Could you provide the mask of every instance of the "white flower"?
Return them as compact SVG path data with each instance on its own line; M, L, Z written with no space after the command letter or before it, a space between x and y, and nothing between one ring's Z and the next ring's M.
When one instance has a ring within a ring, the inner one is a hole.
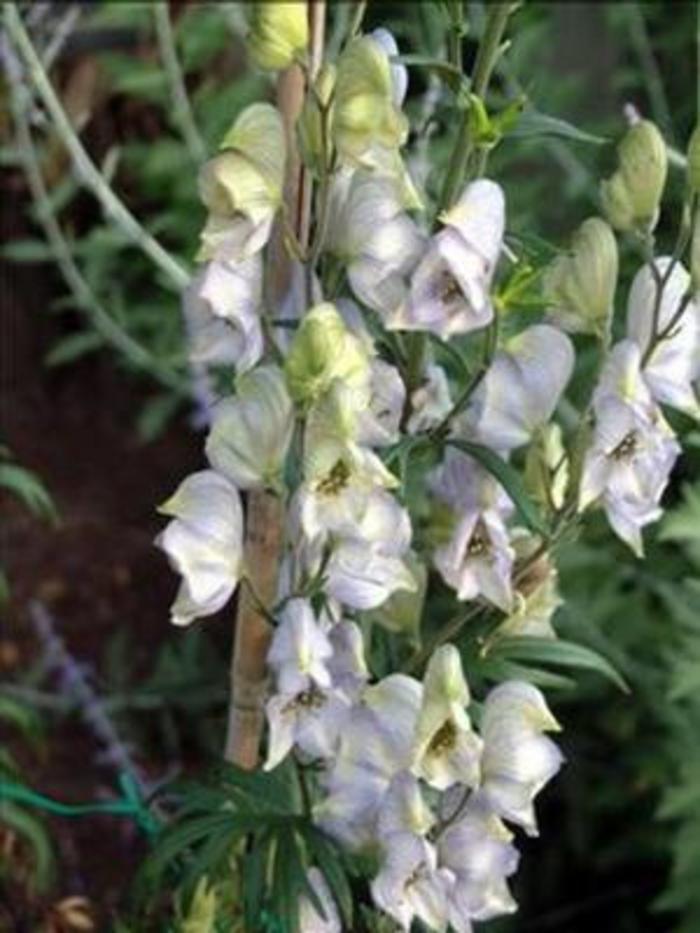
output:
M451 925L457 933L471 933L471 920L485 920L515 911L517 907L505 880L516 871L519 859L517 851L512 844L513 835L489 807L482 794L476 793L470 797L461 816L440 835L438 842L438 863L454 873L455 879L449 890L449 916Z
M396 591L417 591L417 582L404 561L380 545L375 545L360 537L338 541L333 547L325 569L325 591L333 598L353 609L366 610L380 606ZM397 527L398 542L402 536L401 528Z
M266 712L269 726L268 751L264 769L270 770L276 767L294 747L312 759L330 759L335 754L339 738L348 714L349 703L340 693L313 685L297 693L278 694L271 697L266 704Z
M399 108L403 105L408 86L408 68L399 62L391 62L390 66L394 105ZM370 34L371 38L380 45L389 59L399 57L400 51L397 43L392 33L386 29L382 27L373 30Z
M340 690L351 699L355 699L364 687L369 677L369 673L364 654L364 647L362 633L359 627L355 622L340 620L331 627L328 633L328 638L332 648L332 654L327 663L334 687Z
M417 389L411 394L411 415L407 423L407 429L409 433L414 434L431 429L439 424L452 409L452 401L447 377L442 367L434 364L430 364L426 367L424 379Z
M281 486L281 476L294 425L293 405L287 391L283 373L278 367L269 365L258 368L237 379L237 396L220 402L214 409L211 429L205 445L206 454L212 466L242 489L252 489L266 487L277 488Z
M297 694L315 685L322 688L329 688L332 680L327 666L334 649L317 621L310 604L307 600L296 598L288 601L280 613L279 624L274 633L267 657L268 664L275 671L278 690L282 693Z
M315 806L314 817L321 827L353 850L371 846L376 843L378 821L386 794L394 777L410 768L411 750L422 690L421 684L413 678L400 674L395 674L364 690L360 702L356 703L343 727L336 755L325 781L326 796Z
M307 873L307 879L323 908L325 919L321 916L309 897L305 895L300 899L299 913L299 927L300 933L342 933L342 925L336 904L326 881L321 871L315 867L311 867Z
M643 374L655 400L685 412L696 418L700 418L700 406L694 385L700 378L700 303L696 296L687 305L682 315L663 340L659 341L644 366ZM636 274L629 294L627 316L627 333L644 355L652 338L654 308L657 298L657 288L650 266L645 264ZM658 313L657 334L662 333L670 324L690 287L690 277L683 264L676 262L663 290ZM659 276L665 276L672 261L671 257L660 257L655 263Z
M529 442L533 435L549 421L571 376L574 363L574 352L570 339L562 332L548 325L533 325L509 341L506 349L498 352L473 397L463 423L480 442L498 451L505 452L518 448Z
M183 300L185 315L189 333L189 353L193 362L211 364L234 364L239 373L249 369L261 358L263 351L263 338L259 314L262 288L262 261L259 254L237 263L211 261L202 267L185 291Z
M504 520L512 507L510 501L498 483L469 457L450 447L441 466L432 478L431 487L436 495L449 506L450 530L445 543L436 548L433 557L435 565L447 583L455 589L460 600L469 600L481 596L508 612L512 602L511 574L515 553L510 543Z
M505 202L502 189L492 181L481 179L467 185L457 204L441 218L445 227L434 236L425 255L413 274L409 299L406 307L393 326L399 329L432 331L444 339L488 325L494 315L489 292L502 242L505 220Z
M541 733L559 729L559 725L550 712L540 691L529 683L509 681L490 691L484 704L481 725L481 733L484 744L481 765L481 790L490 807L502 818L522 826L529 835L537 835L537 830L533 802L536 795L561 767L563 758L557 746Z
M371 894L376 905L396 920L404 931L410 931L414 918L420 919L431 930L446 931L448 918L447 897L448 875L444 870L438 870L434 846L410 833L395 833L384 840L384 861L380 872L371 884Z
M643 552L641 529L661 516L660 500L667 484L670 472L680 451L677 441L652 398L640 372L640 349L633 341L623 341L613 348L594 395L595 426L592 443L585 456L579 496L580 510L600 499L614 532L640 557Z
M421 708L416 727L413 772L441 791L457 783L475 786L478 781L481 741L471 728L471 724L465 710L470 698L458 650L452 645L445 645L435 651L426 668Z
M387 446L399 440L399 427L404 405L406 392L404 384L396 367L378 358L370 362L370 404L359 411L357 440L362 445L373 447Z
M230 599L240 579L243 550L243 514L238 491L226 478L211 470L205 470L191 475L182 482L173 496L160 507L159 512L174 518L156 540L156 544L165 551L174 569L184 578L171 611L173 624L186 625L198 617L210 615L220 610Z
M424 238L410 217L405 213L397 184L393 179L361 170L347 171L337 174L332 191L330 212L331 220L327 241L328 250L345 263L350 286L359 300L391 321L405 302L408 292L408 276L416 265L424 249Z
M383 802L378 823L378 832L381 839L395 832L407 832L419 836L425 836L435 823L435 818L430 808L426 803L422 795L419 782L416 777L407 771L399 773L392 779Z

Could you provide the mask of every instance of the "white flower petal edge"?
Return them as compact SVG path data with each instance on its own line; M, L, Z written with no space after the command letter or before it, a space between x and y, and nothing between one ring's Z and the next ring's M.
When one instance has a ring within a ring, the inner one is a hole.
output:
M192 474L181 483L174 495L159 508L160 512L173 518L156 540L156 545L166 552L172 567L184 577L177 597L171 609L172 622L177 625L187 625L197 618L210 615L223 608L233 594L240 577L243 549L243 514L238 490L225 478L211 469Z

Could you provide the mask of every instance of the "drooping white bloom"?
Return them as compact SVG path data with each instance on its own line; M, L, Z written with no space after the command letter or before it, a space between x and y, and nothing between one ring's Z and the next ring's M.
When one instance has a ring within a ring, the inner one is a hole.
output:
M406 563L386 546L368 543L365 538L340 540L334 546L326 566L326 582L325 589L328 594L350 608L363 611L375 608L383 604L390 596L398 591L416 591L417 583ZM398 534L402 535L399 527Z
M644 377L656 401L678 409L696 418L700 417L700 405L694 384L700 380L700 303L697 296L690 300L682 314L664 338L657 343L643 369ZM654 309L657 298L657 287L650 265L645 265L636 274L629 294L627 314L627 333L645 355L653 335ZM662 334L669 326L690 288L690 275L680 262L676 262L663 289L658 310L657 333ZM669 257L661 257L654 262L659 276L665 277L673 260Z
M451 528L445 543L437 547L433 555L434 563L446 582L456 590L459 600L469 600L481 596L508 612L512 602L511 577L514 555L504 520L511 508L510 501L496 481L469 457L451 447L431 484L436 496L449 507Z
M397 183L391 178L360 170L346 171L336 175L331 195L330 222L327 243L328 250L346 265L349 283L356 297L366 305L381 314L390 322L406 301L408 290L408 277L416 265L424 250L425 239L404 209Z
M613 529L639 557L643 552L641 529L661 516L659 503L680 448L672 432L652 398L640 370L640 352L637 343L626 339L613 348L594 395L595 428L591 445L586 454L579 493L579 508L583 509L595 501L600 500Z
M431 364L426 367L423 383L411 394L411 415L407 423L407 429L409 433L413 434L429 430L439 424L452 409L452 402L448 380L443 368L435 364Z
M556 745L541 733L560 729L559 725L551 713L540 691L529 683L508 680L490 691L484 704L481 725L481 734L484 744L481 762L481 790L487 803L498 816L522 826L529 835L538 835L533 803L535 796L557 772L564 758Z
M441 834L438 841L438 859L440 866L448 869L454 874L454 880L449 889L449 920L456 933L471 933L471 920L485 920L515 911L517 907L505 880L516 871L519 859L518 852L512 844L513 835L493 812L482 794L476 793L470 797L460 817Z
M275 694L266 703L266 713L269 727L268 752L264 768L270 770L276 767L294 747L312 759L331 759L335 753L338 741L349 711L349 702L342 694L332 689L322 689L314 685L297 693Z
M328 637L332 650L332 654L328 660L327 665L334 687L340 690L351 699L355 699L367 683L369 673L364 654L364 646L362 633L357 623L346 620L340 620L333 625L328 632Z
M328 885L321 871L315 867L311 867L307 873L307 879L322 906L325 915L325 919L320 914L309 897L305 895L300 899L299 912L299 927L300 933L342 933L341 921L336 904Z
M236 263L210 261L200 269L184 293L184 311L188 328L190 357L194 363L215 364L234 364L240 373L252 367L261 358L263 351L263 338L260 320L260 308L262 289L262 261L259 253L249 259Z
M276 488L280 486L284 462L291 440L294 424L293 406L287 390L283 373L278 367L270 365L257 368L239 378L235 397L220 402L214 409L211 430L204 447L211 465L242 489L252 489L265 487Z
M435 816L423 797L418 779L406 770L397 774L390 783L379 815L378 832L381 839L393 833L405 832L420 836L426 835L435 823Z
M535 432L549 421L571 376L574 363L574 351L570 340L564 333L549 325L534 325L513 338L504 350L497 352L491 365L475 393L463 421L464 429L468 429L482 443L498 451L505 452L518 448L529 442Z
M240 578L243 552L243 514L238 491L226 478L210 469L192 474L181 483L173 496L160 506L159 511L174 518L156 540L156 544L165 551L174 569L184 578L170 613L175 625L187 625L197 618L210 615L223 608L233 594Z
M371 884L371 894L376 905L394 919L404 931L409 931L414 918L418 918L430 929L436 931L446 931L448 918L447 893L449 878L444 869L438 869L434 846L427 841L409 833L395 833L384 840L384 859L381 870Z
M399 427L404 405L406 392L404 384L396 367L378 358L370 362L370 399L367 408L363 407L358 416L358 430L357 439L360 444L372 447L380 447L395 443L399 438Z
M343 728L335 758L325 780L326 796L315 806L314 817L321 827L353 850L375 846L378 821L388 789L394 777L410 768L413 740L422 691L422 685L413 678L400 674L394 674L365 689L360 702L355 704Z
M432 239L425 255L412 276L410 295L405 309L391 326L399 329L432 331L444 339L487 326L493 318L493 308L489 292L502 242L505 222L505 201L501 187L489 180L481 179L467 185L457 204L441 218L445 226Z
M481 741L472 730L470 721L465 709L470 699L459 653L453 645L444 645L433 654L426 669L421 707L416 728L413 769L414 773L439 790L445 790L456 783L475 786L478 781Z
M278 691L287 694L297 694L314 686L328 688L332 684L328 665L333 652L331 644L315 617L310 603L306 599L295 598L286 603L280 614L279 623L274 633L266 661L275 673Z

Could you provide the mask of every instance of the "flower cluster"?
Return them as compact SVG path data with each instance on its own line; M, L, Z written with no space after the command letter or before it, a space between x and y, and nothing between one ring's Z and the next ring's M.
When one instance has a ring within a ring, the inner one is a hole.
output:
M534 798L559 768L563 757L545 733L559 728L541 693L528 682L506 681L489 690L471 720L470 695L458 647L439 637L421 679L398 672L372 676L367 649L368 622L415 637L421 628L428 575L459 605L469 601L496 621L500 633L554 638L551 619L560 602L547 534L527 528L503 472L524 466L525 487L559 530L593 504L602 506L614 531L640 555L642 529L660 516L660 500L680 449L659 405L699 416L700 306L678 257L652 260L639 271L630 291L626 336L610 347L619 258L614 232L602 218L590 218L543 276L547 316L521 327L507 318L494 286L504 247L506 204L502 187L486 178L469 181L430 232L425 210L401 158L408 127L401 109L407 82L392 36L380 30L349 40L336 63L323 65L300 119L301 149L309 171L320 177L322 193L307 294L293 309L263 288L263 253L281 205L286 156L281 117L272 105L257 103L240 114L217 154L201 171L201 195L208 212L199 254L202 265L185 298L198 361L236 367L235 392L216 405L205 447L209 468L186 479L161 510L173 519L158 541L184 580L171 614L178 625L218 612L246 572L241 492L265 490L284 502L283 548L276 601L265 609L276 625L267 658L274 686L266 704L268 770L291 755L314 779L313 820L349 851L373 855L378 868L370 883L373 902L407 931L416 917L432 930L470 931L472 922L516 909L506 883L519 863L509 823L535 835ZM653 146L656 202L625 161L606 188L615 227L649 231L655 222L663 180L657 139L647 126L620 152ZM599 337L604 363L572 444L554 419L576 365L570 333ZM255 26L253 53L262 67L279 68L302 60L306 35L296 3L284 11L287 32L276 28L274 3ZM460 391L433 344L459 355L474 333L487 348L479 369ZM433 452L414 502L395 463L418 448ZM306 900L301 908L304 929L340 929L333 905L323 923ZM330 901L323 877L312 870L308 880L321 902ZM406 346L412 340L421 348L417 367L409 362Z

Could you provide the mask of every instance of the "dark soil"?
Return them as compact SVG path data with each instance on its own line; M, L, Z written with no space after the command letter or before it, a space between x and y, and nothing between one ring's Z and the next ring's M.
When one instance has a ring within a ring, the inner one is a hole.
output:
M150 388L119 369L108 353L51 371L42 362L64 323L47 313L49 299L64 288L51 267L2 264L2 401L0 437L20 464L36 472L50 491L61 517L56 528L34 517L5 493L0 493L0 562L11 584L12 599L0 626L0 669L3 679L27 668L40 652L28 615L29 601L38 598L49 608L67 648L77 661L98 667L107 639L120 629L128 630L134 666L150 666L159 644L173 634L168 622L168 606L177 582L152 542L161 523L154 509L187 472L198 466L200 445L182 417L157 441L144 446L137 438L133 421ZM51 899L84 894L95 907L98 929L103 929L144 849L135 829L123 820L103 817L77 819L50 818L49 823L57 851L61 877ZM78 717L56 717L47 713L46 745L38 756L16 748L33 788L63 801L85 801L114 793L115 771L100 763L98 742ZM24 218L25 202L22 181L14 174L5 178L2 217L3 239L33 235ZM14 928L25 928L21 891L11 892ZM4 929L2 895L0 890L0 929Z

